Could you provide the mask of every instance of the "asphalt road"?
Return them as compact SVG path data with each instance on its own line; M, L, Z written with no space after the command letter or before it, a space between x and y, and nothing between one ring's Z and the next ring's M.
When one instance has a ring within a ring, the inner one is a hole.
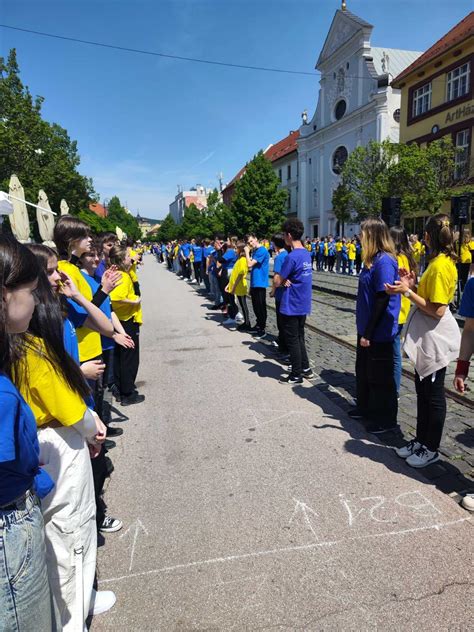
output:
M393 454L392 450L377 443L310 382L294 388L279 384L280 365L258 353L261 344L247 335L225 329L199 294L148 256L140 274L144 309L139 386L148 399L142 404L121 410L131 417L120 424L125 430L111 454L116 467L106 493L110 514L122 518L125 525L121 532L107 535L98 559L100 588L115 590L118 602L112 611L93 619L92 631L121 630L173 632L232 630L468 630L472 624L472 522L468 513Z

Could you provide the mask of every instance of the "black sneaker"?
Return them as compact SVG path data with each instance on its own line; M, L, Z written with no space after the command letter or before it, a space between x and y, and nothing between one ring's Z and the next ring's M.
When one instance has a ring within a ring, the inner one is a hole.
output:
M260 340L266 337L266 334L265 330L257 330L257 331L254 337L256 341L257 340Z
M251 329L250 325L243 323L237 326L237 330L243 332L249 332Z
M123 406L127 406L136 404L141 403L145 400L145 396L141 394L135 393L131 395L126 397L122 397L121 401L121 405Z
M286 384L294 385L303 383L303 378L300 376L294 376L290 374L289 375L283 376L280 378L279 383Z
M304 369L302 372L303 377L310 380L315 378L316 376L310 367L309 369Z
M124 432L122 428L117 428L108 426L106 436L109 437L114 437L121 436L123 433Z
M220 306L218 305L213 305L208 308L210 310L219 310L220 308Z
M116 447L116 445L115 441L107 439L106 439L103 444L105 449L108 450L110 450Z
M366 417L365 416L362 411L361 411L357 408L353 408L347 412L348 416L352 418L353 419L363 419Z
M122 521L109 516L106 516L103 521L99 528L99 531L109 533L116 532L122 529L123 525Z
M382 434L388 432L392 432L397 431L399 430L399 426L397 424L393 426L389 427L381 426L380 424L374 423L372 424L367 425L366 430L369 434L375 434L373 435Z

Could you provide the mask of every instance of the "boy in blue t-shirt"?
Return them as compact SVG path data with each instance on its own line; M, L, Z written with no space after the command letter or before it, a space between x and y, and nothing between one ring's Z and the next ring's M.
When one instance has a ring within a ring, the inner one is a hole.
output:
M312 273L311 256L301 241L304 230L303 222L295 218L287 220L283 226L286 244L291 247L291 251L286 258L280 272L275 279L275 286L283 288L280 309L285 341L288 347L290 356L290 365L289 374L280 379L280 383L297 384L302 384L303 376L312 379L314 375L309 365L309 361L305 345L304 330L306 318L311 312L312 290Z
M274 245L276 254L273 270L274 274L273 278L272 289L269 295L275 298L276 315L278 331L278 337L275 343L277 345L280 352L286 355L288 354L288 348L285 341L283 326L280 309L282 296L285 288L275 286L275 277L280 274L285 260L288 255L288 251L285 247L285 235L282 233L278 233L273 236L272 241Z
M260 339L266 336L265 330L267 317L266 296L266 288L268 287L269 269L269 254L267 249L262 245L254 234L249 234L247 237L247 245L245 248L245 253L248 267L250 271L250 292L252 301L252 305L256 318L256 325L250 331L256 334L256 339ZM249 254L252 248L252 255Z

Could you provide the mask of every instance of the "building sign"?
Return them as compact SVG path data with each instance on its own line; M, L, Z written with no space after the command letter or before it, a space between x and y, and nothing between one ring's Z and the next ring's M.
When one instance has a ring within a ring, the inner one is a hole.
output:
M447 113L446 116L445 123L451 123L460 119L470 116L474 116L474 102L466 104L455 109Z

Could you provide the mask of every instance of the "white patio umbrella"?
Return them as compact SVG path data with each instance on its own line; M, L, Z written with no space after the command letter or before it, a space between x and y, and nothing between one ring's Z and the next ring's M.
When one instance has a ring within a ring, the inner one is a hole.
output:
M9 192L11 204L13 205L13 213L10 217L10 223L13 233L18 241L23 242L28 242L30 237L30 227L29 220L25 198L24 190L17 176L13 174L10 179L9 186Z
M120 242L121 241L122 241L124 237L124 233L120 227L116 226L116 229L115 229L117 236Z
M39 192L38 197L37 220L40 234L44 244L48 246L54 246L53 236L55 223L53 213L52 213L46 193L41 189Z
M65 199L62 199L60 203L60 209L61 215L65 215L69 213L69 208L67 203Z

